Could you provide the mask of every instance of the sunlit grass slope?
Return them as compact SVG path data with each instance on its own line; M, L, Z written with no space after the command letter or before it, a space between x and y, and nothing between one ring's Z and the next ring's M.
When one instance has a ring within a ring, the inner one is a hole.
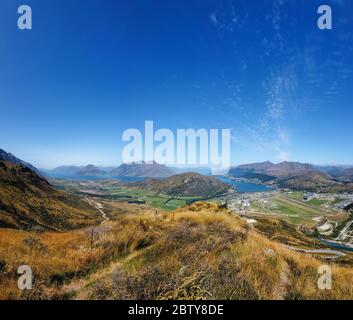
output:
M98 227L93 231L89 230L64 233L44 233L36 234L11 230L0 230L0 298L14 298L57 299L66 298L89 299L342 299L353 299L353 271L349 265L345 266L331 264L333 272L333 290L320 290L317 285L319 266L328 262L288 250L278 243L289 237L292 242L305 243L305 236L296 237L292 229L287 237L286 229L280 224L270 222L271 233L267 235L260 229L254 229L224 208L212 203L195 203L189 206L167 213L157 213L152 211L121 215L117 220ZM18 264L27 264L33 267L35 279L33 291L22 292L17 289L17 276L16 272ZM274 235L277 231L282 236L277 240Z

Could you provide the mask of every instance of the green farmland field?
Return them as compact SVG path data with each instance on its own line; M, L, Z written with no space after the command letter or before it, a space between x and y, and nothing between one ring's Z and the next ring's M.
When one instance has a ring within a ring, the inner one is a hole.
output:
M104 188L104 190L109 192L113 198L120 199L124 199L130 201L142 201L151 206L160 209L169 211L174 210L185 205L190 202L202 199L198 197L174 197L166 195L160 194L155 194L151 192L143 190L132 189L124 187L113 187L111 188Z

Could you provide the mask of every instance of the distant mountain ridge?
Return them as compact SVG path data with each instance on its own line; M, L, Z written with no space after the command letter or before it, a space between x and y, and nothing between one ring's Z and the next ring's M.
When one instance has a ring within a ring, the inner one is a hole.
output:
M26 167L38 173L39 172L38 169L29 163L22 160L18 158L12 154L0 149L0 161L6 161L10 162L14 164L18 164Z
M51 170L47 170L45 171L50 172L56 174L69 175L73 175L80 171L85 166L79 166L67 165L65 166L60 166L55 168Z
M175 171L165 165L162 165L155 162L151 163L142 162L140 163L122 164L117 168L111 171L110 174L111 176L116 177L123 176L128 177L151 178L162 178L169 177L175 174Z
M159 164L155 162L151 163L139 162L141 163L121 164L118 168L106 167L100 167L90 164L86 166L62 166L55 168L51 170L45 170L45 174L51 177L55 178L59 177L74 178L85 178L89 177L104 178L117 178L121 177L134 178L162 178L169 177L177 173L175 170L164 165Z
M268 182L272 181L282 188L287 188L299 190L321 191L338 190L352 190L353 174L353 169L351 168L336 166L316 166L308 163L292 162L285 161L277 164L267 161L265 162L247 164L234 167L229 170L229 175L236 178L257 179L263 182Z
M316 166L317 169L328 174L336 179L341 181L345 181L349 182L353 181L353 166L334 166L330 165L332 166Z
M294 162L290 162L286 161L275 164L269 161L265 161L267 162L256 163L241 165L230 169L233 170L239 169L237 170L251 171L255 173L269 175L267 176L272 176L277 178L300 174L306 172L314 172L319 170L315 166L307 163Z
M107 175L107 172L104 171L95 166L90 164L82 168L78 171L75 174L81 177L102 177Z

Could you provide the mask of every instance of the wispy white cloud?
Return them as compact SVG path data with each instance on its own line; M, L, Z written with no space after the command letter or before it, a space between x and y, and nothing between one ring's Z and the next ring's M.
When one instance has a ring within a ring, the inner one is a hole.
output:
M212 23L216 26L218 26L218 20L216 15L216 11L215 13L212 13L209 17Z
M349 52L353 52L353 36L351 32L342 32L332 35L330 44L326 43L327 39L315 29L303 35L301 41L294 41L289 35L295 33L296 26L302 22L302 15L288 15L297 6L306 6L305 0L295 2L287 0L268 0L268 4L272 7L266 15L258 18L270 26L273 30L269 32L258 29L256 38L262 47L261 56L257 62L267 66L267 75L261 80L263 88L257 88L260 94L265 93L262 111L257 108L257 113L251 114L252 109L251 100L244 97L243 88L239 88L237 83L233 86L229 86L229 95L225 96L223 104L219 109L220 114L224 114L225 119L230 118L231 111L238 112L250 113L249 120L246 125L237 124L234 128L232 141L237 145L268 154L270 150L278 160L289 160L296 155L291 146L296 137L291 137L292 119L304 115L306 111L322 108L323 104L333 103L341 92L346 80L353 76L353 65L341 59ZM248 54L237 51L237 32L241 32L256 19L243 11L239 16L240 6L239 2L229 1L226 12L217 11L215 28L220 34L220 38L231 42L234 37L234 53L239 59L239 73L244 74L254 65L254 61L247 61ZM340 6L345 2L342 0L336 0L335 3ZM346 25L353 22L352 20L338 22ZM259 101L253 98L254 103L258 105ZM322 50L327 50L324 55Z

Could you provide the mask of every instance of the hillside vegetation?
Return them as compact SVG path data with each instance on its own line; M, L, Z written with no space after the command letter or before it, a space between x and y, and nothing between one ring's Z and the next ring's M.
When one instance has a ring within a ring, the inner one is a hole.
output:
M202 203L198 202L170 213L146 211L135 214L120 215L116 221L107 223L92 230L76 231L64 233L43 233L37 234L4 229L0 230L0 266L0 298L29 299L211 299L353 299L353 272L347 262L347 267L332 264L333 276L333 290L319 290L317 286L319 266L328 262L288 250L276 241L305 244L305 236L296 236L293 228L285 224L280 224L273 220L265 222L264 228L268 233L263 235L261 227L254 229L235 215L213 203ZM18 265L24 263L33 267L35 282L33 291L20 292L16 286L17 277L16 270Z
M0 227L23 229L38 229L61 230L65 229L78 228L99 223L101 218L97 210L79 198L62 191L56 190L43 178L29 168L22 165L0 160Z
M301 190L320 191L318 190L324 191L331 187L337 185L337 183L329 179L327 175L321 172L307 172L304 174L295 175L279 179L277 184L281 187L288 188L294 190Z
M184 174L175 175L165 179L152 179L128 184L129 187L133 187L158 193L173 196L189 196L212 197L226 192L231 189L231 186L221 181L215 177L204 176L197 173L182 173Z

